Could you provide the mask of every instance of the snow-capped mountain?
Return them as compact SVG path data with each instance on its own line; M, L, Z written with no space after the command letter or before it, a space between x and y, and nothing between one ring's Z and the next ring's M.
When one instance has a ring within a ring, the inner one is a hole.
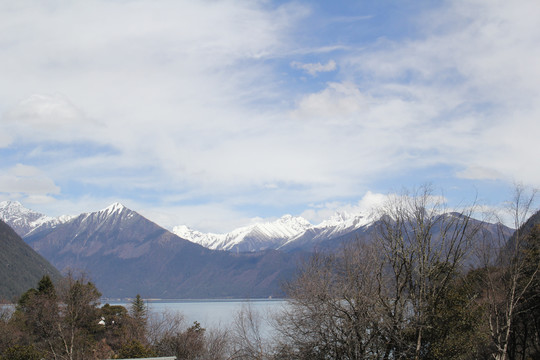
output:
M372 219L362 214L352 214L345 212L336 212L332 217L317 225L313 225L304 218L286 215L273 222L259 223L236 229L226 234L203 233L191 229L184 225L175 227L172 231L179 236L214 250L245 251L254 252L269 249L291 250L295 249L312 250L318 243L330 240L354 231L371 223Z
M113 227L117 225L117 223L123 220L132 218L138 214L117 202L99 211L90 213L84 213L74 218L81 228L81 232L101 230L104 227Z
M60 270L79 270L88 273L106 296L124 297L139 293L149 297L178 298L238 297L245 298L275 296L281 292L280 284L294 274L297 261L313 250L334 250L347 241L357 239L369 239L377 228L378 219L374 219L358 213L340 212L317 225L313 225L303 218L287 215L273 222L260 223L240 228L226 234L205 234L189 229L184 226L175 228L177 236L117 202L98 212L85 213L53 226L46 226L50 222L38 220L44 216L23 208L20 204L2 204L6 218L24 224L23 217L28 223L39 224L23 240ZM487 231L499 234L499 226L493 223L491 228L481 224ZM230 251L213 251L207 247ZM442 216L456 216L451 213Z
M286 215L275 221L255 224L236 229L226 234L203 233L189 228L184 225L174 227L173 233L183 238L199 244L210 249L217 250L227 250L231 251L244 252L248 251L252 252L270 249L276 249L294 237L302 233L313 225L307 220L301 217L294 217L290 215Z
M4 201L0 203L0 218L10 226L19 236L24 237L37 228L41 228L42 229L54 227L58 224L63 223L71 219L73 216L66 215L55 218L51 217L45 215L26 208L19 201Z
M145 232L150 222L155 228L156 225L119 203L115 203L97 212L84 213L74 217L63 223L49 229L42 227L37 227L26 235L24 240L31 244L34 249L41 253L54 258L54 248L58 247L57 251L74 254L78 256L91 256L107 248L107 253L116 255L124 259L136 257L145 252L150 245L142 240L143 246L138 241L140 234ZM77 258L68 257L64 262L53 262L61 271L76 264ZM111 242L116 236L122 236L123 242ZM57 235L50 237L49 234L54 234L57 230L63 234L61 236Z
M100 211L82 214L51 229L35 230L23 240L63 272L72 269L88 274L106 297L130 297L138 293L147 297L170 298L197 298L230 297L244 298L282 296L281 283L293 273L296 262L294 255L276 251L234 254L226 251L214 251L179 237L119 203L115 203Z
M278 248L279 250L290 251L300 249L311 250L327 242L340 238L349 234L352 239L357 231L365 231L376 221L373 217L360 213L353 214L343 211L338 211L330 218L318 224L307 229L302 233L292 238Z

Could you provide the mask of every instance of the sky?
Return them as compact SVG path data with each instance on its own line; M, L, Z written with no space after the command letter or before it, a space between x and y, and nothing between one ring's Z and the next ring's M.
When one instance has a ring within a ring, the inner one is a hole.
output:
M0 200L19 200L24 206L51 216L96 211L118 201L165 227L184 224L201 231L226 232L249 223L293 214L317 223L339 210L370 209L388 194L430 183L453 205L478 203L495 209L510 198L514 183L540 187L540 148L537 142L540 127L540 4L537 0L399 1L308 1L234 0L216 1L150 0L67 1L63 0L0 1Z

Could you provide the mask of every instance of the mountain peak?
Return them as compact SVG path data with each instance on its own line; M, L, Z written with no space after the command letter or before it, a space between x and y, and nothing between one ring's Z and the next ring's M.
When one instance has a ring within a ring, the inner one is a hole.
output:
M17 234L22 237L34 228L43 222L52 219L44 215L24 207L19 201L2 201L0 204L0 218L16 231Z
M127 209L124 205L118 202L117 201L101 211L103 212L110 213L108 214L120 213Z
M4 212L19 213L23 213L32 212L32 211L24 207L20 202L16 201L6 200L8 201L4 201L0 202L0 211Z
M8 200L0 202L0 207L4 208L7 207L13 207L11 206L18 207L22 207L22 204L19 202L17 201Z

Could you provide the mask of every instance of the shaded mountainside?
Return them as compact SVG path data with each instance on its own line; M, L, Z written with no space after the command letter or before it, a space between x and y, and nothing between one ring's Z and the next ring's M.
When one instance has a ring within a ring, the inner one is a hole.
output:
M213 251L179 237L119 204L114 204L101 211L81 215L53 228L32 232L24 240L62 271L71 270L85 272L91 277L105 297L131 297L138 293L147 298L216 298L221 297L252 298L282 295L281 286L282 281L289 278L295 270L297 256L274 251L240 254L223 251Z
M506 247L508 250L514 247L516 243L515 242L517 236L521 237L526 236L533 231L533 229L536 225L540 224L540 210L536 212L525 221L516 232L514 232L507 242Z
M34 287L37 282L42 278L42 276L47 274L54 280L59 280L61 276L59 272L51 264L24 242L14 230L0 219L0 299L12 300L17 297L30 288Z

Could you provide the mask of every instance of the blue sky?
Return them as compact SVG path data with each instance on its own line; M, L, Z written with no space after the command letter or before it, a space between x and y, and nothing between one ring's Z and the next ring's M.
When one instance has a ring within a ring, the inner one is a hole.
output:
M224 232L260 219L273 219L289 212L317 223L337 210L369 209L390 193L432 182L453 205L477 201L488 208L497 208L510 198L515 181L537 188L540 184L538 135L540 128L540 28L537 24L540 8L537 1L472 0L468 1L204 1L140 0L76 2L27 0L0 4L0 200L20 200L25 206L52 216L100 210L116 200L167 227L184 224L202 231Z

